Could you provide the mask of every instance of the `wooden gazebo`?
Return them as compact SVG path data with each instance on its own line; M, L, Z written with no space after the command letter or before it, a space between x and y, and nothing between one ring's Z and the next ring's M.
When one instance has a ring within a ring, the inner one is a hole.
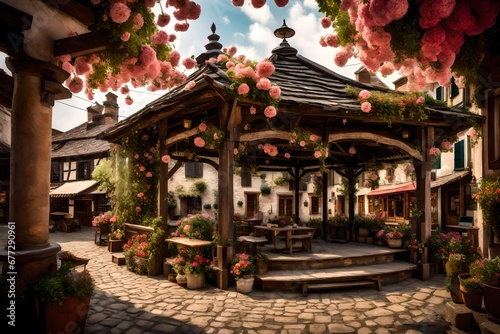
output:
M233 229L233 173L235 166L234 149L245 143L245 152L238 157L238 165L252 164L261 170L288 171L295 179L295 212L299 212L298 185L301 174L312 171L323 171L323 179L327 179L325 169L332 169L350 180L354 179L364 171L367 163L376 160L389 163L412 159L417 171L417 203L419 207L430 208L431 174L431 164L427 149L471 127L470 118L481 118L459 110L452 110L445 107L426 108L427 119L423 121L395 118L390 125L373 111L368 114L362 112L358 100L346 91L347 86L374 91L389 91L382 88L361 83L342 76L301 56L285 39L293 36L294 32L284 24L281 28L276 30L275 35L284 40L273 51L269 59L275 67L275 72L268 78L282 89L278 115L268 120L262 113L265 105L251 98L238 99L236 95L228 93L231 80L217 63L205 62L209 57L217 57L222 51L213 25L206 52L197 57L199 67L185 82L195 81L196 85L190 89L183 85L174 89L127 119L119 123L105 134L104 139L115 142L137 130L157 124L160 132L161 154L168 154L180 163L189 159L182 152L195 149L199 161L208 163L218 170L218 202L227 204L219 207L218 224L220 238L217 255L217 264L219 269L218 284L219 288L226 288L228 283L228 262L226 248ZM226 135L219 148L212 149L195 147L191 139L200 132L197 126L203 120L217 125ZM321 165L311 148L290 145L291 132L298 128L318 136L328 149L328 156ZM431 223L430 210L426 210L418 234L424 241L430 237ZM278 147L278 155L271 157L261 149L265 142ZM160 198L164 198L168 192L168 182L160 181ZM161 180L169 179L169 171L166 164L161 165ZM167 217L167 202L161 202L159 215ZM354 217L353 193L349 202L349 216ZM184 126L184 120L192 120L192 127L187 130ZM251 106L261 110L256 115L250 112ZM327 196L322 196L323 207L327 207ZM327 213L324 209L323 220L326 225ZM323 191L326 195L327 184L323 181ZM348 153L351 147L355 148L356 154ZM214 162L213 157L218 158L218 164Z

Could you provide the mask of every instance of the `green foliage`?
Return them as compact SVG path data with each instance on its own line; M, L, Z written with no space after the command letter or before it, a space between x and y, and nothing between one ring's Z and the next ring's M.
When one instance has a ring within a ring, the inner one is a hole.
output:
M164 243L165 235L166 233L163 227L163 221L162 217L157 217L153 219L148 219L144 224L153 228L154 230L148 237L150 255L149 256L150 260L155 254L159 254L162 247Z
M357 180L353 179L349 182L348 178L342 177L342 183L340 187L338 188L340 193L347 197L352 196L350 195L355 196L355 195L359 190L357 187Z
M216 221L212 217L207 214L198 214L196 215L190 215L178 221L177 229L172 233L172 237L186 237L195 239L212 241L213 236L215 232L216 225Z
M416 58L420 55L421 49L421 41L423 34L418 21L418 10L416 11L411 8L415 6L415 2L410 2L410 10L408 12L405 19L397 20L390 22L384 29L385 31L391 34L391 48L394 52L396 58L395 62L402 62L409 58Z
M207 204L203 204L203 208L207 210L210 210L212 207L213 206L209 203L205 203Z
M495 180L482 179L480 180L477 192L474 196L475 199L479 204L482 210L483 216L483 221L485 226L492 228L493 232L496 237L500 238L500 177Z
M377 231L383 229L385 225L385 221L382 217L375 215L367 215L364 213L358 213L354 215L353 224L355 227L369 229L367 230L373 231ZM346 219L348 219L347 216Z
M111 153L116 185L110 195L114 210L121 223L143 224L148 219L152 219L157 217L157 210L159 174L159 163L160 165L158 134L156 127L151 127L134 132L131 136L121 139L121 145L115 145Z
M349 222L349 217L346 215L342 213L336 213L333 217L329 218L328 222L329 224L342 225L347 225Z
M176 201L174 192L170 191L169 191L165 200L168 202L168 207L169 211L174 209L177 207L177 203Z
M201 193L204 192L207 188L207 183L204 181L197 181L194 183L194 187Z
M322 228L323 220L320 218L310 218L310 219L308 223L309 228L310 227L314 227L318 229L320 229Z
M248 275L254 275L255 269L254 257L252 255L245 253L240 253L235 255L232 261L230 272L236 280Z
M244 206L243 205L243 201L239 200L238 202L237 200L237 205L240 207Z
M266 253L259 251L257 251L257 254L255 256L255 261L261 261L267 264L269 261L269 257Z
M92 296L95 289L95 283L89 272L86 269L81 272L74 272L70 263L62 263L60 268L56 271L42 278L35 286L35 292L37 296L44 304L49 305L57 304L61 305L64 299L68 297L74 297L83 298Z
M115 182L112 176L113 172L112 164L111 160L103 159L95 168L92 173L92 178L97 181L99 190L106 190L107 192L112 191L115 185Z
M471 277L477 278L482 284L486 284L497 287L500 287L500 257L497 257L493 259L482 259L475 262L470 266L470 273Z
M276 177L273 181L276 186L283 186L288 183L290 182L290 178L282 176Z

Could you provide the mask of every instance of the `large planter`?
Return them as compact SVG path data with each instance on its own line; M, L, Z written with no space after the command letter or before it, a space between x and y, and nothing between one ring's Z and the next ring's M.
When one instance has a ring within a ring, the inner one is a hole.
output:
M148 269L149 265L148 258L141 257L137 256L134 256L135 268L135 272L142 275L148 273Z
M483 290L475 291L471 291L466 288L462 285L462 281L470 277L470 275L466 273L458 275L458 277L460 284L460 293L461 291L463 301L466 307L470 309L478 311L481 310L483 302L483 294L484 296Z
M77 297L69 297L62 301L62 305L56 304L46 307L45 308L46 330L47 333L66 333L69 327L75 333L85 333L85 325L89 308L90 301L90 297L83 298L81 299Z
M248 293L252 292L254 283L254 277L250 277L248 278L241 278L236 281L236 290L241 293Z
M121 240L110 240L112 239L108 240L108 251L111 252L118 252L123 251L123 241Z
M483 285L484 293L484 304L487 314L488 319L496 323L500 324L500 287L497 287L486 284Z
M369 236L370 232L369 229L363 228L359 227L361 228L358 228L358 236L362 237L366 237Z
M402 246L402 239L387 239L387 243L389 248L401 248Z
M205 287L205 275L203 274L193 274L187 273L185 274L186 278L186 287L189 289L199 289Z

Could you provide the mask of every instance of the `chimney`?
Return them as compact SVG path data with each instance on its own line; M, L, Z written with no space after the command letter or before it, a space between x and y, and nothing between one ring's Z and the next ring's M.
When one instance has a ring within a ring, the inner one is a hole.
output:
M96 103L96 105L88 107L87 109L88 119L87 123L91 123L94 122L95 115L96 116L102 114L103 106L98 103Z
M371 75L367 69L363 67L356 71L355 73L356 77L356 81L363 83L369 84L373 83L371 81Z
M118 121L118 116L119 106L117 102L117 95L111 92L110 92L105 95L106 97L106 101L102 104L104 104L104 124L116 124Z

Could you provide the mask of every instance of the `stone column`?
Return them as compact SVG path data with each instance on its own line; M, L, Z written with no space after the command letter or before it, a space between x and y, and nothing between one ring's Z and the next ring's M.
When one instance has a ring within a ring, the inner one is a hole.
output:
M57 262L56 255L61 248L58 244L49 244L49 198L51 154L52 108L55 99L71 97L71 93L60 84L70 75L56 66L24 56L7 58L7 65L14 75L14 87L12 109L11 155L10 196L9 219L13 237L6 246L0 250L0 260L3 264L3 273L16 281L16 330L24 327L33 328L38 318L34 300L33 289L36 282L50 271L56 269Z

